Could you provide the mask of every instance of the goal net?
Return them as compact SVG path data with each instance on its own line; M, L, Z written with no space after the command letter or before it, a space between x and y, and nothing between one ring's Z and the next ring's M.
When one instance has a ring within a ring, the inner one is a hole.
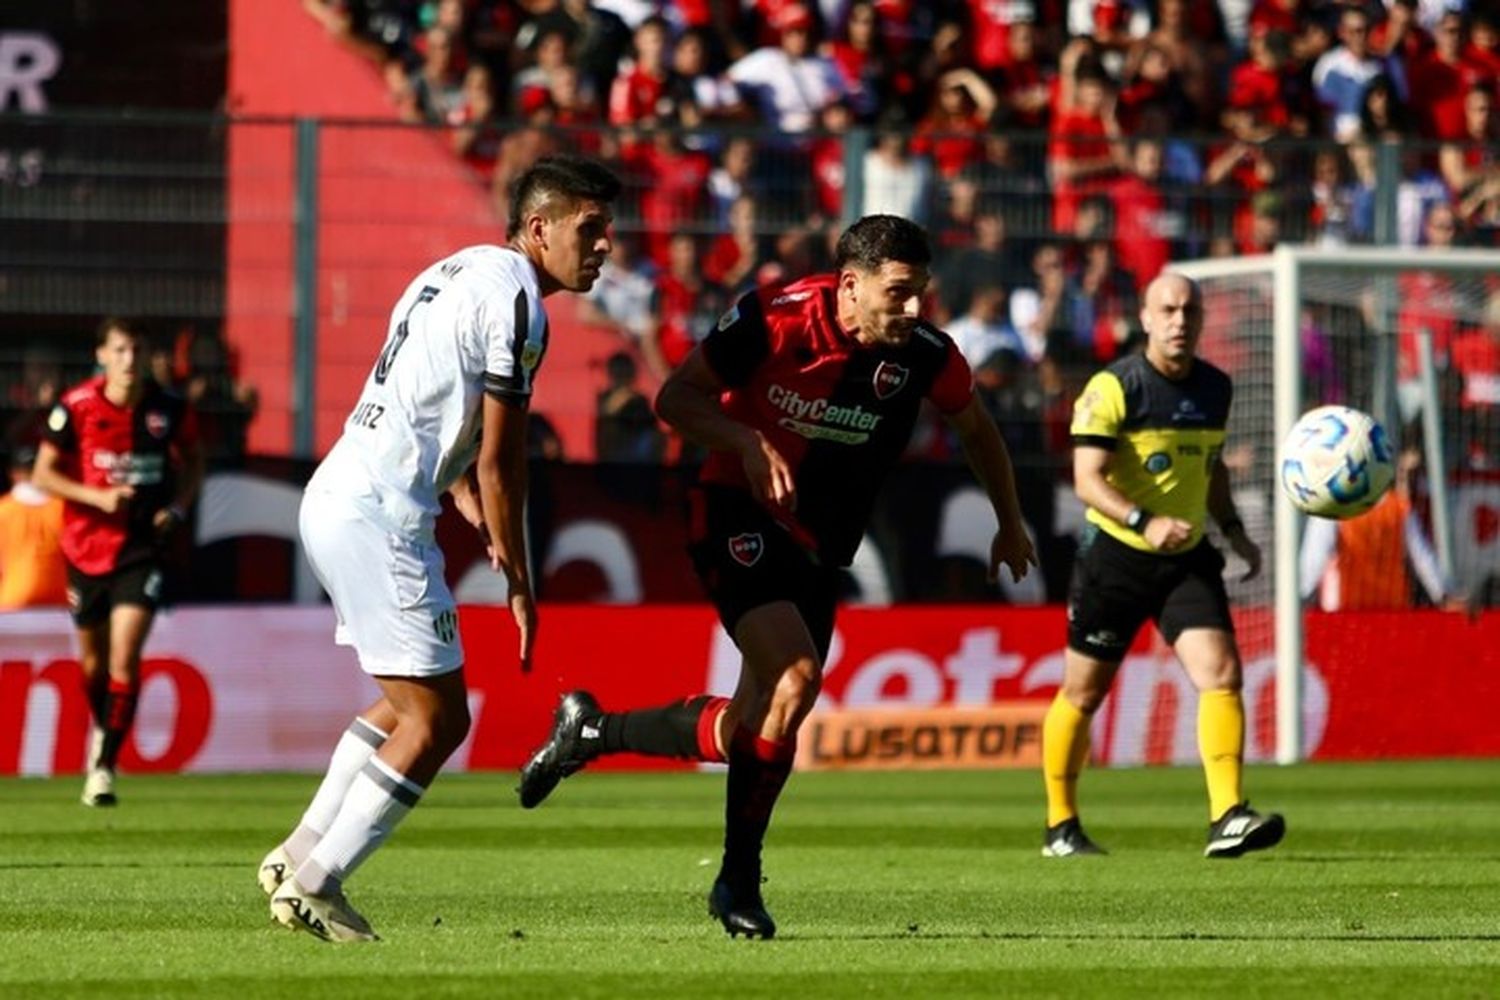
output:
M1283 247L1271 255L1181 263L1172 268L1198 281L1204 297L1205 327L1199 353L1232 374L1236 394L1224 456L1239 512L1264 554L1263 573L1249 582L1221 538L1214 539L1229 559L1227 578L1245 670L1248 758L1293 762L1315 754L1328 718L1316 651L1307 649L1307 615L1318 611L1395 610L1451 602L1456 594L1487 601L1500 556L1472 515L1500 480L1500 251ZM1367 514L1343 523L1304 518L1278 488L1279 448L1297 417L1312 406L1337 403L1367 411L1383 424L1398 456L1396 497Z

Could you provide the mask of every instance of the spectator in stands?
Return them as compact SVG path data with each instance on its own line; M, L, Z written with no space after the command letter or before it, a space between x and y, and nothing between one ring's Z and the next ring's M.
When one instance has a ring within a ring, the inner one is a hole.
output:
M1484 307L1482 328L1457 337L1452 345L1451 364L1461 381L1460 408L1464 456L1470 466L1477 469L1492 470L1500 467L1500 291L1490 293Z
M701 225L707 216L707 182L713 163L706 153L685 148L676 115L650 134L646 143L622 144L621 160L641 186L640 215L645 232L645 253L660 267L668 266L668 244L671 237L687 227Z
M302 0L303 9L319 22L332 37L374 62L383 64L390 60L401 60L410 48L412 26L402 9L401 0Z
M1415 61L1425 56L1434 47L1434 37L1419 23L1417 14L1418 0L1385 0L1385 18L1372 25L1369 40L1371 50L1376 56L1400 58L1409 70ZM1453 10L1452 6L1444 6L1444 12ZM1442 0L1445 5L1450 1Z
M714 237L701 264L704 277L736 297L755 284L755 275L768 256L757 222L757 204L754 196L742 195L731 206L728 222L728 230Z
M995 86L1003 120L1016 129L1043 129L1047 127L1051 108L1053 72L1041 59L1037 49L1037 26L1028 19L1010 23L1007 38L1008 59L994 70ZM970 5L978 20L978 9L991 6L976 0Z
M1416 132L1409 109L1396 93L1391 78L1381 74L1372 79L1366 88L1361 101L1359 137L1371 141L1386 140L1397 141Z
M1341 149L1323 147L1314 154L1310 195L1312 209L1310 218L1316 243L1327 248L1347 245L1354 236L1356 191L1348 176L1347 162Z
M616 230L611 252L592 288L579 299L580 317L584 322L607 326L632 343L640 343L650 336L655 323L654 305L657 270L653 264L638 253L639 242L633 233Z
M707 123L721 123L742 120L750 113L741 100L737 88L726 76L709 70L709 50L704 29L690 29L682 34L672 47L671 70L668 87L669 96L675 101L690 101L699 108Z
M1465 199L1484 181L1495 173L1496 161L1495 145L1500 135L1500 125L1494 112L1494 93L1489 86L1481 84L1472 87L1465 96L1464 113L1464 131L1459 141L1445 143L1439 151L1439 165L1445 181L1456 198Z
M1166 196L1161 184L1164 151L1161 143L1151 139L1137 139L1131 144L1130 165L1110 186L1108 193L1112 203L1115 222L1113 229L1117 257L1134 278L1137 290L1143 292L1149 281L1162 272L1172 255L1172 238L1182 232L1183 225L1179 216L1169 210Z
M595 453L599 462L659 464L663 457L666 439L658 426L652 406L637 384L638 371L634 360L629 353L621 351L611 355L605 363L608 385L597 396L595 432Z
M1299 557L1299 576L1304 600L1317 595L1317 605L1324 611L1403 610L1414 605L1413 576L1431 605L1455 611L1465 610L1468 604L1442 572L1437 555L1413 500L1411 481L1421 463L1421 452L1413 447L1404 448L1397 459L1395 485L1368 513L1342 521L1315 517L1307 520Z
M585 90L583 76L575 66L565 64L556 68L550 75L551 85L547 95L552 111L552 122L557 126L568 130L567 139L569 146L576 152L613 159L619 154L614 133L598 129L603 116L592 93Z
M453 126L452 143L455 152L461 157L487 182L491 179L501 146L501 132L490 67L477 62L466 70L463 87L463 103L450 117L449 124Z
M1362 9L1343 8L1339 23L1340 45L1325 53L1315 64L1312 79L1318 99L1326 112L1330 135L1344 142L1358 134L1360 122L1359 116L1364 90L1371 80L1383 73L1391 79L1399 98L1406 98L1406 79L1403 65L1399 57L1377 56L1369 48L1369 17Z
M1048 152L1053 191L1053 214L1052 227L1055 232L1073 232L1078 206L1085 197L1102 189L1105 183L1123 164L1126 152L1120 143L1121 133L1115 114L1115 98L1102 65L1090 55L1089 42L1075 39L1065 50L1060 60L1060 83L1057 102L1051 119Z
M1490 79L1486 69L1466 57L1463 15L1460 11L1449 9L1444 11L1434 29L1432 50L1414 61L1410 67L1410 83L1412 106L1418 114L1421 133L1426 137L1443 141L1460 141L1465 135L1465 103L1467 92Z
M887 48L881 29L881 17L877 3L872 0L855 0L848 7L842 32L821 47L822 54L831 60L839 72L850 109L861 122L873 122L883 107L909 98L914 85L910 74L901 70Z
M1469 41L1464 53L1467 60L1479 66L1488 79L1500 79L1500 23L1496 23L1500 15L1495 12L1476 6L1469 23Z
M952 316L960 316L970 311L972 298L980 287L996 283L1008 288L1027 282L1030 269L1018 247L1008 238L1007 222L997 206L980 201L971 221L972 243L950 249L937 262L937 291L944 310Z
M668 61L669 27L661 17L650 17L641 23L634 31L632 60L624 65L612 84L609 97L608 119L611 125L649 128L658 124L666 107L667 88L669 76Z
M759 47L730 66L727 74L759 111L764 122L776 130L787 133L805 133L813 127L822 108L846 94L844 80L833 60L812 51L813 15L803 3L789 3L779 8L773 22L780 35L779 45Z
M511 107L513 112L525 117L546 101L550 101L555 75L566 66L570 65L567 35L563 29L554 27L539 31L529 49L518 49L517 54L529 62L513 76L511 86Z
M926 157L912 155L904 116L894 109L884 116L873 147L866 153L863 164L864 195L861 215L892 215L911 220L925 226L931 214L935 187L932 166Z
M819 115L820 128L819 135L811 141L808 152L812 182L812 210L819 221L836 222L842 219L846 181L845 150L845 135L854 124L854 117L847 100L841 99L828 104Z
M658 275L656 289L655 320L648 335L641 343L643 357L656 379L664 379L714 326L727 304L727 296L704 279L699 265L700 251L698 238L684 232L675 232L669 239L669 266Z
M595 102L609 94L621 61L630 48L632 37L630 28L616 12L590 0L562 0L553 13L565 19L571 41L572 61L580 71L584 92Z
M422 119L428 122L447 123L460 113L465 101L463 68L464 60L456 39L444 28L434 27L423 33L418 50L422 59L416 71L409 74L416 105Z
M992 88L971 68L948 71L939 81L935 103L917 125L912 150L917 155L932 158L943 181L950 181L966 168L977 166L984 157L983 136L998 105L998 100Z
M1294 84L1288 67L1289 55L1287 37L1284 33L1271 31L1262 25L1253 25L1248 36L1247 58L1231 69L1228 88L1228 105L1251 112L1256 120L1280 131L1290 129L1294 112Z
M736 200L745 195L757 193L758 187L754 179L756 142L748 136L739 135L728 138L719 155L719 163L711 170L707 180L707 189L710 215L716 225L727 225L730 208Z
M1464 307L1452 276L1440 272L1405 269L1396 276L1399 304L1396 319L1398 338L1397 387L1403 422L1409 422L1419 415L1422 401L1418 334L1425 332L1430 338L1435 366L1440 370L1447 368L1453 342L1458 335L1458 323ZM1453 209L1444 202L1429 209L1423 224L1423 244L1437 250L1445 250L1454 247L1458 221Z
M971 368L976 370L996 352L1009 351L1020 357L1025 358L1025 347L1019 335L1011 325L1008 316L1008 292L1004 286L993 280L976 286L971 292L965 311L947 324L946 330Z
M1158 0L1152 31L1144 39L1133 44L1126 65L1126 79L1130 79L1132 67L1138 66L1144 71L1149 67L1151 53L1160 52L1166 66L1150 71L1146 79L1155 79L1165 90L1169 79L1179 86L1189 105L1184 111L1188 118L1184 125L1201 126L1211 122L1220 102L1219 85L1226 68L1227 54L1223 42L1223 26L1215 3L1189 3L1185 0Z
M0 611L43 606L64 606L67 602L67 578L61 544L63 525L63 500L46 493L31 483L31 470L37 454L36 443L27 441L14 444L10 450L9 492L0 497Z
M1449 191L1435 165L1431 164L1425 148L1413 142L1406 142L1400 150L1401 171L1397 195L1397 240L1400 245L1409 247L1420 244L1424 240L1423 226L1430 212L1438 206L1450 206Z

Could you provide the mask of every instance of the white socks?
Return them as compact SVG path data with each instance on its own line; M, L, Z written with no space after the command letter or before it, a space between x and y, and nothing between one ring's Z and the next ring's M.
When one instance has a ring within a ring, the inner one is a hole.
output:
M300 866L308 857L335 819L350 787L366 763L390 735L360 717L356 717L339 740L324 778L297 827L282 845L294 866Z
M419 800L425 789L396 771L379 758L372 756L353 780L331 825L296 871L297 884L314 895L326 895L339 889L342 883L388 836Z

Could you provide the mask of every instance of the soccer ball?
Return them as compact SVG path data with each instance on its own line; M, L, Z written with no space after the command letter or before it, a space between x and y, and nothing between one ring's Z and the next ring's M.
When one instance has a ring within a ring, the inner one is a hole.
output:
M1328 405L1309 410L1294 424L1284 444L1280 468L1281 485L1295 506L1307 514L1342 520L1369 511L1391 486L1395 474L1392 451L1383 427L1369 414L1346 406Z

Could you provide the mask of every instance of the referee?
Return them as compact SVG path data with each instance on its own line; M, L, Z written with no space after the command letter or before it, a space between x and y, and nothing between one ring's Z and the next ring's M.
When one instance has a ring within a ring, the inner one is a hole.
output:
M1089 751L1089 724L1142 624L1152 618L1199 691L1198 740L1208 787L1210 825L1205 856L1224 859L1276 845L1285 833L1283 817L1252 811L1241 792L1245 719L1241 695L1242 671L1222 576L1225 561L1203 535L1209 513L1253 577L1260 569L1261 553L1236 515L1221 454L1232 395L1230 376L1195 355L1204 322L1200 288L1186 277L1163 272L1147 288L1141 319L1146 336L1146 348L1095 374L1076 403L1072 425L1075 491L1089 510L1070 586L1065 677L1043 725L1043 765L1049 811L1042 855L1052 857L1105 853L1083 832L1076 803L1077 778Z

